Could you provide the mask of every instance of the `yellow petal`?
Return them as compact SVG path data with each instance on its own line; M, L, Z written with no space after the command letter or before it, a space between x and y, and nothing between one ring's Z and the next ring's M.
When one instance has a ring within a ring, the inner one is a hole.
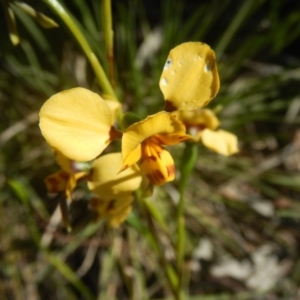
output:
M185 137L185 127L182 122L179 121L176 116L166 112L160 112L154 115L149 116L145 119L139 122L133 124L127 128L123 134L122 141L122 145L123 169L132 164L137 162L140 158L140 152L139 148L141 143L148 138L155 135L159 135L159 137L163 137L166 143L169 135L171 140L180 136L181 137ZM185 139L184 138L176 142L178 143Z
M91 176L90 180L88 181L88 185L89 189L98 195L103 199L109 199L114 198L119 195L130 194L139 188L142 179L141 172L138 166L134 165L120 173L119 172L122 165L122 158L121 153L109 153L111 154L104 155L94 161L92 165Z
M67 90L54 95L49 99L45 103L41 109L40 114L40 127L43 135L50 146L56 149L70 159L78 161L88 161L98 156L107 146L110 142L110 131L112 126L113 120L111 109L106 102L98 95L84 88L76 88Z
M168 57L161 76L159 84L165 100L166 102L165 111L185 110L191 110L201 108L209 103L216 95L219 89L219 79L215 54L213 50L206 44L199 42L188 42L180 45L171 50Z
M196 110L185 110L177 111L172 114L175 114L186 126L187 127L199 127L199 129L210 128L208 129L215 130L220 124L220 122L215 114L212 110L208 109L198 109Z
M159 186L164 184L167 182L174 180L175 176L175 167L173 159L169 152L166 150L162 150L157 157L151 156L152 157L143 158L141 165L141 169L144 174L149 180L152 183Z
M237 137L233 134L229 132L222 130L214 131L207 129L205 129L202 134L201 137L202 143L208 148L220 154L227 156L231 155L238 152L238 141Z

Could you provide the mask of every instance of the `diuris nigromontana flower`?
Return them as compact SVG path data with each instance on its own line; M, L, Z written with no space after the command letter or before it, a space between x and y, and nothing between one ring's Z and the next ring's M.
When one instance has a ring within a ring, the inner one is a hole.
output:
M177 111L173 113L185 124L188 131L193 135L196 142L200 141L208 148L220 154L227 156L231 155L238 152L238 141L237 137L233 134L227 131L219 129L217 130L220 124L220 122L217 117L212 110L208 109L196 109L198 110L184 111Z
M111 107L108 100L107 102L97 94L83 88L74 88L72 89L63 91L52 96L45 102L40 111L40 127L43 135L50 146L56 149L68 158L77 161L88 161L93 159L100 155L103 151L113 139L121 137L121 133L117 131L113 125L115 121L116 109Z
M141 169L144 175L148 178L150 182L156 185L162 185L165 183L173 180L175 176L175 167L173 159L169 152L163 147L177 144L184 141L193 138L186 134L184 124L175 116L170 113L164 112L159 112L139 122L133 124L127 128L123 134L122 141L122 150L123 164L121 171L126 169L141 160Z

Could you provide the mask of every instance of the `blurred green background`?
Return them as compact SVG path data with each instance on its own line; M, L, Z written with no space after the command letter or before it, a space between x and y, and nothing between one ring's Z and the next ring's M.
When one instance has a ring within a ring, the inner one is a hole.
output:
M263 1L259 0L165 1L116 0L112 2L115 54L116 91L126 111L133 112L141 118L163 109L163 97L157 85L164 63L171 48L185 41L201 41L210 45L216 52L221 81L221 91L208 107L223 107L219 115L223 128L237 134L240 144L240 153L226 159L202 147L186 192L185 210L187 239L185 252L186 288L192 299L300 299L300 293L300 114L300 42L300 2L296 0ZM38 125L38 112L44 101L56 92L77 86L82 86L101 93L98 83L88 62L69 30L50 8L46 1L29 1L25 2L60 24L58 28L46 29L42 27L13 1L3 1L0 17L0 236L0 299L172 299L150 240L148 229L137 205L126 223L116 231L109 230L102 224L84 223L84 216L89 214L85 186L80 187L71 208L71 216L80 229L69 235L55 218L57 199L48 196L42 179L57 169L53 157L40 132ZM107 72L102 26L102 12L99 0L75 0L71 2L61 1L75 20ZM176 181L157 190L153 202L160 210L168 227L165 232L155 223L157 230L162 236L166 257L172 261L174 254L169 240L164 238L175 233L174 219L178 182ZM9 38L9 28L5 18L8 7L14 12L21 44L13 46ZM182 152L180 147L173 154L179 166ZM53 222L51 229L48 224L50 217Z

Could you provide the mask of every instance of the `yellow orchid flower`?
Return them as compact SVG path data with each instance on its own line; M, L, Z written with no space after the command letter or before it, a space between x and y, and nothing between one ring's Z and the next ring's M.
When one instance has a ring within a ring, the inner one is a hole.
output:
M177 111L173 113L175 115L184 123L187 129L194 137L195 142L201 141L208 148L216 152L225 156L228 156L238 152L238 141L237 137L233 134L227 131L218 129L220 122L217 117L212 110L208 109L196 109L198 110L183 111Z
M99 218L107 218L111 226L118 227L126 218L130 212L133 199L132 193L139 188L142 178L140 168L135 164L120 173L118 173L122 165L122 158L121 153L112 153L101 156L93 162L88 183L88 188L95 193L98 197L91 200L90 207L97 212Z
M71 194L79 180L87 176L87 172L80 171L76 171L72 165L74 163L59 152L57 150L53 149L55 156L57 164L60 166L62 170L50 175L45 178L45 182L48 193L58 193L65 192L68 199L72 199Z
M122 150L123 164L121 171L126 169L136 163L141 159L141 169L150 182L156 185L162 185L165 183L173 180L175 176L175 168L173 159L167 150L165 150L164 146L174 145L192 138L192 137L186 134L184 124L175 116L170 113L164 112L159 112L139 122L133 124L127 128L123 134L122 141Z
M93 159L100 155L103 151L113 139L121 137L121 133L117 131L113 125L115 113L109 104L97 94L83 88L78 87L55 94L45 102L40 111L40 127L43 135L50 146L56 149L68 158L77 161L88 161Z

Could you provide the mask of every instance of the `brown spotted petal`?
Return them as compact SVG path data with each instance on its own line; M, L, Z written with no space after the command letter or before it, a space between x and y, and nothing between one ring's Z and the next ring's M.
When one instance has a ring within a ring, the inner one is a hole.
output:
M168 151L162 148L161 152L157 153L159 155L153 156L143 157L141 165L141 169L150 182L154 184L159 186L164 184L175 179L175 167L174 162L172 157Z

